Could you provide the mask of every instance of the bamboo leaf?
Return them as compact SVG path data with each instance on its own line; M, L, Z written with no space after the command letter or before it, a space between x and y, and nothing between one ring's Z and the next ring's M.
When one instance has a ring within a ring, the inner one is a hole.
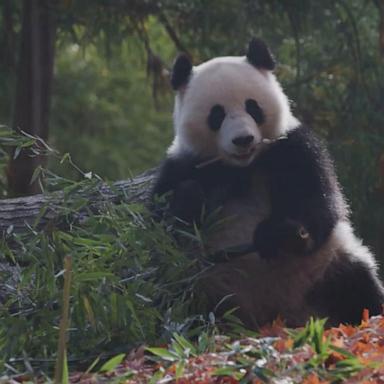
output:
M99 371L100 372L109 372L113 370L119 365L121 364L125 357L125 354L120 354L113 357L103 364Z

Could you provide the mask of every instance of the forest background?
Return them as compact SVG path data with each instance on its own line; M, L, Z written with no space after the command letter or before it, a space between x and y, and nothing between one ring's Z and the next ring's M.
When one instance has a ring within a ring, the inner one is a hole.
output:
M91 171L108 180L125 179L159 163L172 137L172 95L167 78L167 72L177 51L188 51L196 64L217 55L236 55L244 53L247 42L252 36L260 36L268 42L279 63L276 73L290 98L296 115L326 139L336 163L339 177L352 208L353 220L362 236L380 257L384 257L383 199L384 179L384 79L383 72L384 50L384 6L381 0L322 1L298 0L283 1L275 0L200 0L186 1L164 0L158 1L142 0L27 1L25 19L33 17L33 7L48 6L50 15L42 17L42 33L27 24L27 33L37 35L36 42L31 39L22 46L23 1L4 0L1 7L0 24L0 123L40 136L61 153L69 152L74 162L86 172ZM26 93L30 79L23 77L23 72L32 71L31 58L25 55L29 44L37 44L41 51L50 50L38 63L42 68L41 93L46 92L48 101L40 107L43 121L49 121L37 128L24 124L19 117L36 97L29 95L29 101L21 100L18 93ZM3 196L7 196L7 181L3 170ZM58 172L57 165L48 162L48 167ZM22 194L29 191L25 188L13 193ZM67 176L76 177L68 174L61 168L59 172ZM52 82L49 76L50 64L52 68Z

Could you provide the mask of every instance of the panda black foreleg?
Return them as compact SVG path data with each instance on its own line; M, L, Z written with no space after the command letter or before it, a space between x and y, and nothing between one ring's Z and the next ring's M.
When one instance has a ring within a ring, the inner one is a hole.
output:
M288 134L287 138L275 143L263 153L258 164L267 177L270 196L271 215L257 227L254 236L255 247L258 247L261 256L269 257L284 254L304 255L311 254L325 244L339 218L342 208L337 198L340 194L332 163L325 148L310 131L304 128L298 128Z
M271 217L263 221L257 228L254 233L253 241L255 249L258 251L261 257L266 258L277 257L283 254L307 254L312 248L313 244L313 240L310 234L303 224L295 220L286 218L284 219Z
M204 191L201 185L198 181L194 180L185 180L178 185L175 189L171 198L170 205L170 210L173 215L182 220L188 223L197 222L195 223L199 224L201 218L205 197Z

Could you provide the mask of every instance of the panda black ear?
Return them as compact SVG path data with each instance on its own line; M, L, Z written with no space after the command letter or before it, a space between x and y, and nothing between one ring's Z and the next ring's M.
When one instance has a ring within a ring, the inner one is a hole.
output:
M276 63L267 45L262 40L257 38L253 38L250 42L248 46L248 50L246 56L249 62L257 68L261 69L274 70Z
M174 90L179 89L182 85L186 85L192 72L192 65L191 61L188 56L184 53L178 55L173 65L171 76L171 84Z

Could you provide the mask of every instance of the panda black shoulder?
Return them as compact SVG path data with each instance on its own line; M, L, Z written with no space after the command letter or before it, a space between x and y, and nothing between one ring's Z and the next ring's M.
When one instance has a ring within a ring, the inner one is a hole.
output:
M190 154L183 154L176 156L170 156L165 159L160 166L157 174L154 186L152 190L152 196L156 195L160 196L172 190L181 182L188 179L192 178L195 171L195 167L199 160L194 156Z
M292 190L292 193L297 193L296 189L302 189L301 194L304 196L314 191L320 192L328 201L331 209L338 213L339 218L347 219L348 215L348 208L344 200L342 193L336 174L334 164L323 140L318 137L311 129L305 126L301 125L288 133L286 137L276 141L269 146L258 160L259 165L267 171L269 175L278 174L279 176L286 175L283 178L287 184L297 187Z
M335 180L335 175L333 163L323 141L309 128L305 126L300 126L290 131L289 131L287 135L276 141L264 152L260 159L262 161L275 169L294 164L305 164L306 159L311 160L311 162L324 172L325 172Z
M155 203L157 198L169 192L173 192L170 200L166 199L169 204L169 209L172 214L185 222L199 221L203 207L205 198L203 189L196 176L197 170L197 164L199 164L199 158L188 153L175 156L170 156L165 159L159 169L152 192L151 200L152 204L152 209L157 217L162 217L162 213L160 207Z

